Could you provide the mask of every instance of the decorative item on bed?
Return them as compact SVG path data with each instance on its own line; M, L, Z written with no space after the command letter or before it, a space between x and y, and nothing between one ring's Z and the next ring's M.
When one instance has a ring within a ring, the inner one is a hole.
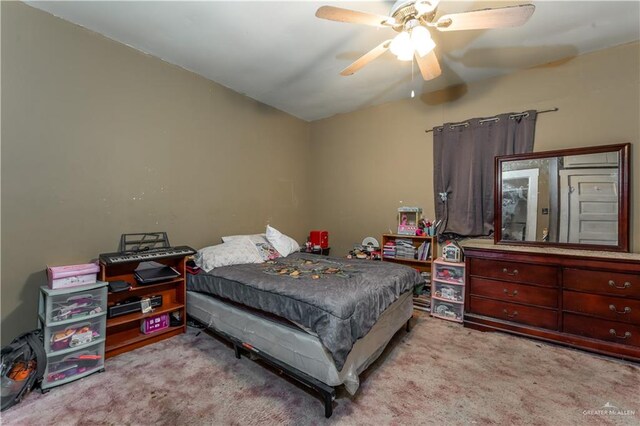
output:
M343 384L350 393L355 393L359 385L358 375L378 357L396 331L404 326L412 316L412 289L422 278L413 268L390 263L350 260L300 253L297 247L291 254L259 263L247 262L218 267L188 278L187 310L190 315L233 343L238 357L241 350L249 350L273 362L291 376L323 394L326 415L331 416L331 401L335 393L331 387ZM267 229L267 239L284 252L295 247L284 234ZM249 242L246 236L235 236Z

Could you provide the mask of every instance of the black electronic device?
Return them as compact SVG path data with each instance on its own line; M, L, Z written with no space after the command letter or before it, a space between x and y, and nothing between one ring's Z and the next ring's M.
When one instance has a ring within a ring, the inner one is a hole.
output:
M138 296L124 300L114 305L108 307L108 318L111 318L119 316L137 312L141 312L142 308L141 302L142 298ZM150 302L150 306L154 308L162 306L163 300L162 295L149 296Z
M132 285L125 281L112 281L108 283L108 288L109 292L115 293L124 291L128 291L131 287L131 286Z
M169 266L163 266L159 267L142 269L137 269L134 274L136 280L139 284L146 285L157 283L163 281L171 280L176 278L180 276L180 273L173 268Z

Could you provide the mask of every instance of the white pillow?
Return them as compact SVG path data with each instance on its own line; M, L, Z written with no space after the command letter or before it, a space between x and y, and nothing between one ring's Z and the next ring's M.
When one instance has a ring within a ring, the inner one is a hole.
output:
M281 257L280 254L274 247L266 238L265 234L254 234L252 235L245 235L223 236L222 238L223 242L227 242L235 240L239 238L249 238L253 243L264 261L272 260Z
M194 262L201 268L207 272L212 270L217 267L239 264L258 263L264 262L252 241L247 238L239 238L228 242L204 248L198 251Z
M266 238L281 255L285 257L294 252L299 251L300 247L298 243L293 239L283 234L279 231L271 226L267 225L266 232Z

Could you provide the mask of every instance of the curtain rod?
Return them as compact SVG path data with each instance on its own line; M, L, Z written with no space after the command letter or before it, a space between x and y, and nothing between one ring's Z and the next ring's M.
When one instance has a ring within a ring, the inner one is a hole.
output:
M558 106L550 109L544 110L538 110L536 114L541 114L551 112L555 112L559 110ZM520 113L512 114L508 118L513 119L524 116L528 116L528 112L524 112ZM466 121L465 122L455 123L450 125L451 128L462 126L467 127L470 123ZM492 121L498 121L499 117L495 116L489 118L483 119L478 122L482 123ZM425 133L429 133L435 130L442 131L445 126L438 126L433 129L429 129L425 130Z

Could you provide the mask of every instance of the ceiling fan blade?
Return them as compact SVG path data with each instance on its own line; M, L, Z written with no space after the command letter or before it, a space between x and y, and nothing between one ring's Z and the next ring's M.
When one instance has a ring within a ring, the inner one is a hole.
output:
M469 30L480 29L488 29L506 27L514 27L522 25L528 20L535 10L535 6L531 4L526 4L522 5L480 10L460 13L444 15L437 20L435 27L441 31Z
M359 58L340 73L343 76L348 76L353 74L378 57L387 51L392 40L386 40L368 52L364 55Z
M421 57L416 51L415 55L417 63L424 80L431 80L437 77L441 74L441 69L438 60L434 51L432 50L431 52Z
M330 6L321 6L316 12L316 17L329 20L348 23L354 23L380 27L389 26L393 25L394 21L391 17L346 9Z

